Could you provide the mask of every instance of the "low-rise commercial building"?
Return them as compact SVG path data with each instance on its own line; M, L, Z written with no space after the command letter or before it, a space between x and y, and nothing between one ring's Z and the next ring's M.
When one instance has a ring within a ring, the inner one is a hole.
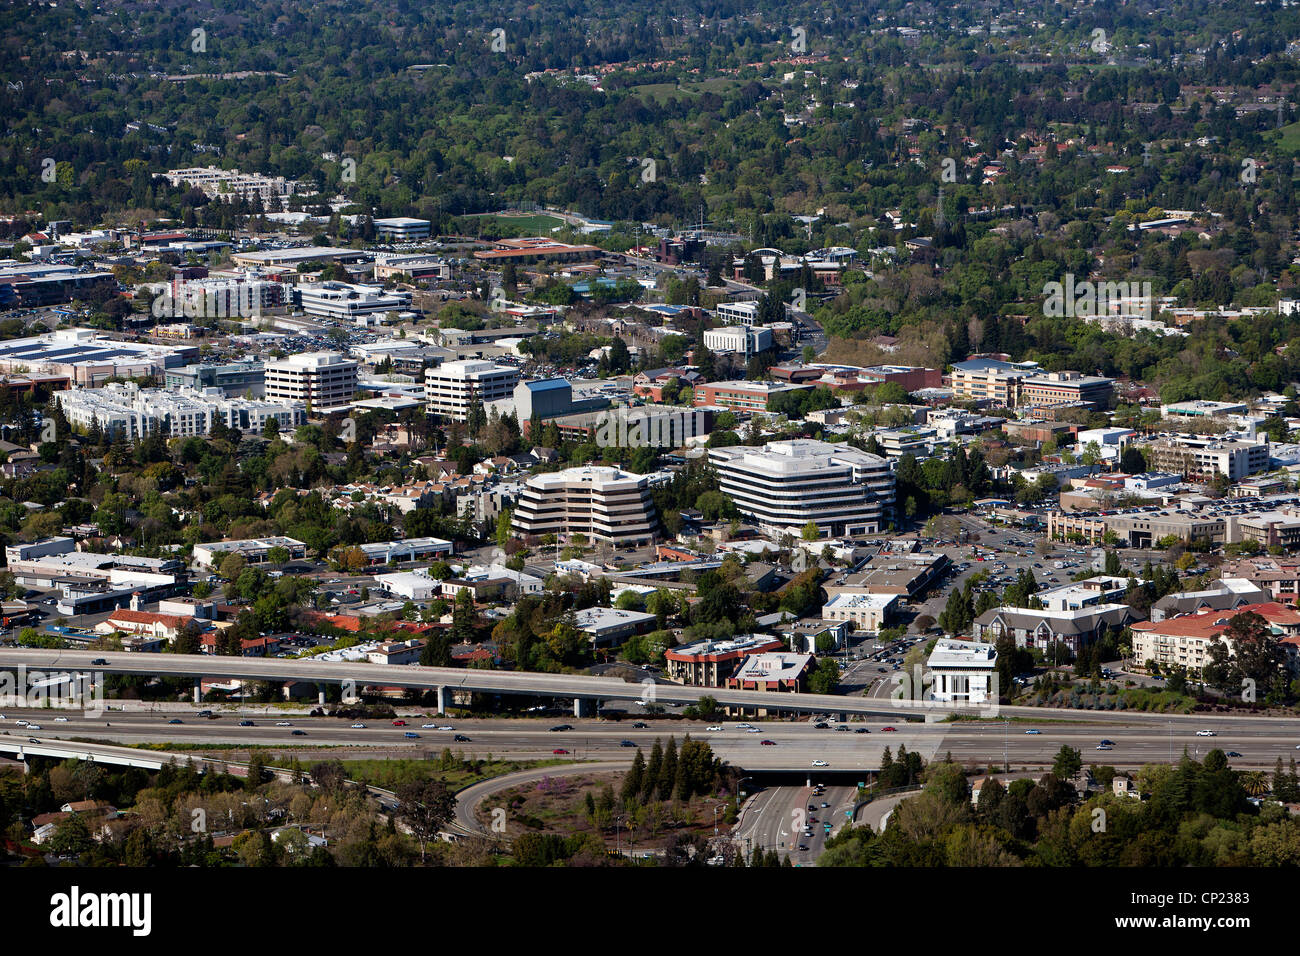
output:
M666 676L670 679L690 686L723 687L728 678L732 676L743 659L752 654L780 651L783 647L782 641L769 635L749 634L722 641L705 640L664 650Z
M604 607L592 607L576 612L575 621L577 629L587 635L593 647L611 647L619 645L631 637L652 630L657 619L654 614Z
M268 563L271 549L282 549L287 553L290 561L306 557L307 546L304 542L285 536L268 536L263 538L230 540L196 544L193 549L193 560L200 568L213 568L217 554L222 556L234 553L242 555L249 564Z
M1127 605L1101 604L1073 610L1028 609L1004 606L992 609L979 616L973 624L973 634L976 640L993 643L1005 636L1013 637L1018 647L1048 649L1058 642L1074 654L1102 637L1108 629L1125 627L1133 619L1132 611Z
M939 702L978 704L997 701L1000 690L997 686L997 653L993 644L971 641L940 639L936 643L926 663L932 682L927 695L928 699Z

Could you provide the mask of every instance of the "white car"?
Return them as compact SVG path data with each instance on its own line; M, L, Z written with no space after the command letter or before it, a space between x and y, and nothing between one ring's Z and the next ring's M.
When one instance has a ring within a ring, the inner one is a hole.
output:
M1216 732L1209 730L1198 730L1196 733L1197 736L1206 737L1211 737L1216 736Z
M28 724L27 729L31 731L38 731L44 729L40 725L34 724Z
M711 725L706 728L707 731L714 732L721 732L724 728L720 725Z
M454 726L450 725L440 725L437 729L440 731L453 731L455 730Z
M812 761L812 767L825 767L829 766L828 762L824 760L816 760Z
M355 723L351 725L351 729L366 729L367 724L361 723Z
M738 729L746 730L751 729L751 725L748 723L741 723L736 725Z
M55 722L69 722L69 718L65 716L60 716L55 718Z
M750 727L745 731L748 733L755 734L760 733L760 729L755 727Z
M276 726L281 727L285 727L292 726L291 722L287 721L280 721L276 723Z
M437 725L433 723L426 723L421 725L422 729L436 729Z
M25 719L21 719L16 722L16 726L23 727L29 726L29 722Z

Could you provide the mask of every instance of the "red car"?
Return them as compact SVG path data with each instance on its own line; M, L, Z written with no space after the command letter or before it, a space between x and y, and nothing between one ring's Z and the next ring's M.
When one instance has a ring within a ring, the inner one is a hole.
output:
M761 744L767 746L776 745L775 741L768 739L761 740Z
M400 727L403 726L407 726L407 722L401 719L392 721L392 726Z
M556 748L553 750L553 754L570 754L569 750L562 748Z
M892 726L889 726L882 728L882 732L895 732L896 728Z

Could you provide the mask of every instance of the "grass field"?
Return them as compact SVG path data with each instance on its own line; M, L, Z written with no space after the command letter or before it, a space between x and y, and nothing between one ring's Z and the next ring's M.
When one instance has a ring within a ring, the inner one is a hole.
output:
M1300 152L1300 121L1282 127L1274 132L1278 147L1284 151L1293 152Z

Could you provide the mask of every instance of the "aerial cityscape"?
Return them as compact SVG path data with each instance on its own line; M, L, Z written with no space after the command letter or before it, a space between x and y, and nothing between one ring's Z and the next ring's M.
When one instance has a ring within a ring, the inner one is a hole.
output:
M0 859L5 868L777 868L1266 867L1300 865L1300 7L1290 1L856 3L445 3L215 0L193 5L14 1L3 6L0 171ZM99 926L95 900L64 884L51 925ZM1204 908L1216 928L1252 925L1232 908Z

